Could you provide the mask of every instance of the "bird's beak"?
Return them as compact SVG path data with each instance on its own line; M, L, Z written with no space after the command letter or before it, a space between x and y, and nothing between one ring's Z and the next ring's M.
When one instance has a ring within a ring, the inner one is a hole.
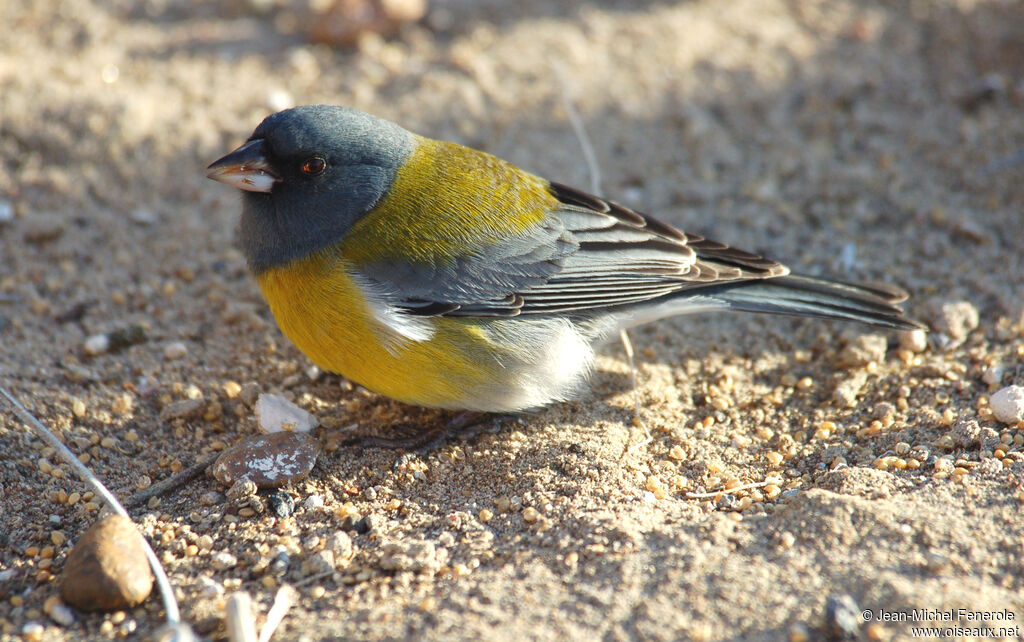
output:
M282 179L273 172L269 163L263 153L263 139L256 139L250 141L209 165L207 169L207 177L243 190L255 192L269 193L275 184Z

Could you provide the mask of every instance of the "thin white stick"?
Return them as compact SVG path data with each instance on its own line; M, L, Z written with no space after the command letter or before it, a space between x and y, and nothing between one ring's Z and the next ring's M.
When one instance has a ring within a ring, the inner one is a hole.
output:
M584 159L588 167L590 178L590 190L595 195L600 196L602 190L601 185L601 172L592 146L582 121L569 95L562 66L556 63L553 67L562 91L561 93L564 107L568 115L569 121L580 144Z
M601 183L601 172L593 147L587 134L582 120L570 97L564 70L560 64L556 63L552 66L561 90L561 97L571 125L581 147L584 159L589 169L591 192L595 195L600 196L602 190ZM641 420L637 372L635 366L633 348L626 329L620 329L620 336L627 358L630 369L633 387L634 407L634 417L643 429L645 439L629 448L628 455L654 441L645 423Z
M56 436L9 393L4 387L0 386L0 392L17 416L58 453L58 454L96 494L100 496L115 513L131 521L131 517L116 498L103 484ZM180 620L180 614L173 590L161 564L145 537L139 534L163 601L168 624L167 628L191 634L190 630Z
M700 493L690 492L685 495L689 499L705 499L717 497L721 495L735 493L744 490L763 487L773 482L766 481L761 482L756 482L745 484L729 489Z
M275 632L292 606L297 601L298 595L297 591L290 585L284 584L279 589L276 594L272 607L267 614L265 623L260 632L259 638L259 642L269 642Z
M229 596L225 605L225 621L229 642L257 642L257 638L251 597L246 591L238 591Z

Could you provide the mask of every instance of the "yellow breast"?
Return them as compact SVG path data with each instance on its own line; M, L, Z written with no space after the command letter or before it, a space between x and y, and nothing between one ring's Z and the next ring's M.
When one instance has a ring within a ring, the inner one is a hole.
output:
M352 278L351 263L343 259L337 250L325 250L306 259L260 273L258 282L281 330L305 354L323 370L340 374L372 390L410 404L449 408L467 408L466 397L479 382L494 379L490 342L478 328L461 319L425 318L419 321L429 324L430 340L414 341L398 336L377 320L364 292Z

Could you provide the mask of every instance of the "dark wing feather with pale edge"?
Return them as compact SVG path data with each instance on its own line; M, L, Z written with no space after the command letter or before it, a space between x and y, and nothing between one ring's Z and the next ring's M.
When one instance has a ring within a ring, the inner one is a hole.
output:
M690 292L719 300L724 307L747 311L847 319L888 327L915 328L893 304L906 295L892 286L858 286L789 275L789 269L777 262L680 230L620 205L553 182L550 190L562 205L540 226L445 265L425 266L379 264L368 268L366 275L399 299L404 310L415 315L462 317L538 315L590 315Z

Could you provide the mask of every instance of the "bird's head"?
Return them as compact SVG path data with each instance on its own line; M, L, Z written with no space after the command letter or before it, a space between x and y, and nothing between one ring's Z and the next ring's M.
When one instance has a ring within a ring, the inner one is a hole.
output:
M257 273L307 256L343 239L354 223L371 210L389 189L399 168L405 163L415 146L415 136L393 123L352 109L323 105L298 107L273 114L265 119L242 146L211 164L207 169L207 177L244 190L243 210L240 228L240 241L250 266Z

